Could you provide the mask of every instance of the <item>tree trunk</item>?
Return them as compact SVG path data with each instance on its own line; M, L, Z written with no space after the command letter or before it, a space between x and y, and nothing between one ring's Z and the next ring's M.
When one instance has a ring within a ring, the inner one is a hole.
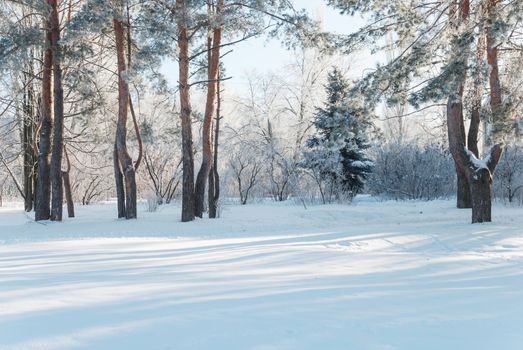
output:
M63 149L63 128L64 124L63 115L63 93L62 82L61 59L61 54L59 49L60 31L60 26L57 0L51 0L51 33L51 47L53 54L53 75L54 113L53 136L51 163L50 173L52 194L51 209L51 220L56 221L62 221L62 216L63 194L61 165Z
M195 216L194 193L194 165L193 152L192 129L190 96L189 73L189 40L187 24L187 5L185 0L176 0L176 9L182 16L178 23L179 72L179 91L180 97L182 137L183 175L182 173L182 214L181 218L182 222L186 222L194 220Z
M30 212L33 208L34 194L35 153L33 148L34 140L35 111L34 104L34 92L32 80L34 75L33 64L31 61L28 68L28 74L26 74L24 94L24 113L22 137L23 157L23 179L24 201L24 208L26 212ZM31 50L31 60L33 55Z
M213 195L211 196L211 192L209 189L208 203L209 201L209 218L216 218L220 193L220 179L218 171L218 155L219 137L221 114L221 101L220 78L220 73L218 73L217 89L216 91L217 97L217 101L216 116L214 130L214 155L213 164L210 175L209 180L209 185L212 189Z
M116 141L115 140L113 155L113 160L116 188L117 202L118 218L123 218L126 216L125 205L125 194L123 176L120 167L116 145Z
M69 218L73 218L75 217L74 208L74 203L72 197L72 192L71 188L69 172L67 171L63 171L62 174L63 183L65 196L67 205L68 215Z
M70 162L70 161L66 147L64 145L64 152L66 160L66 170L62 172L63 186L64 189L67 206L68 212L68 217L71 218L75 217L74 210L74 203L72 197L72 191L70 181L70 175L69 177L71 167Z
M492 148L486 168L481 166L477 159L471 152L467 153L464 140L460 136L459 127L461 116L462 103L459 95L449 96L447 108L447 121L450 151L460 171L467 175L470 188L469 193L471 197L472 205L472 223L485 222L491 221L491 186L492 174L501 156L501 148L498 144Z
M209 218L216 218L217 212L217 210L214 199L215 195L215 191L214 170L214 165L210 170L208 180L208 202Z
M47 20L44 24L46 29L46 42L43 61L43 66L40 111L38 157L38 175L35 202L35 221L46 220L50 219L50 173L49 156L51 145L51 134L52 128L51 105L51 80L53 57L53 53L51 49L51 21Z
M125 215L126 219L137 218L137 197L135 173L135 169L131 158L127 150L126 140L129 99L129 91L128 84L124 76L126 72L125 49L125 35L123 21L123 3L121 3L119 17L113 19L113 23L115 32L116 49L117 53L118 79L118 104L119 108L118 119L116 134L116 152L121 171L123 173L125 185ZM118 183L118 176L115 168L116 182ZM117 183L117 193L119 190Z
M490 96L490 103L493 120L502 119L497 115L502 102L501 87L499 76L498 59L498 53L495 29L492 25L495 21L496 4L500 1L498 0L488 0L487 7L487 13L490 23L487 28L487 34L486 38L487 48L487 60L490 70L489 78Z
M472 196L472 223L491 222L491 175L489 169L481 168L471 174L470 185Z
M472 208L471 188L470 188L468 175L456 165L457 181L457 208L464 209L468 208Z
M220 49L222 30L222 24L220 23L213 28L213 36L208 38L208 77L206 105L202 130L202 163L198 173L195 188L195 215L202 218L204 207L205 187L208 180L209 172L212 166L212 151L211 130L212 118L214 113L214 109L217 86L217 82L219 75ZM224 0L218 0L216 15L221 16L224 5Z

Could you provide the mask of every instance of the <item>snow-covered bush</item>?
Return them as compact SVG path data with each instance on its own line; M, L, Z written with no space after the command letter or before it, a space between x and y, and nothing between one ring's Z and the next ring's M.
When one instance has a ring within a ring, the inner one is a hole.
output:
M516 145L510 145L505 147L503 155L494 174L493 189L493 197L506 203L512 203L523 204L523 147Z
M156 212L158 209L160 204L160 200L161 200L155 193L149 192L146 199L147 201L147 211L150 212Z
M454 195L456 186L454 163L450 154L445 148L437 144L431 144L423 146L413 143L402 144L396 143L389 143L374 149L375 166L373 171L366 185L367 191L371 194L394 199L418 199L429 200L448 197Z

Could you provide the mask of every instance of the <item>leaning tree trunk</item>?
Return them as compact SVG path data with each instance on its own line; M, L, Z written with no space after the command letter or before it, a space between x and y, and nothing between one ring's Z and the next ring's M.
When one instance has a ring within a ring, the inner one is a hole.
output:
M63 171L62 174L63 184L64 188L64 192L67 206L68 216L70 218L74 218L75 216L74 207L74 203L72 197L72 191L71 187L70 180L69 172Z
M58 221L62 221L63 190L62 181L62 173L61 168L63 148L63 130L64 126L63 111L63 95L62 82L61 59L61 54L59 49L60 31L60 24L57 0L51 0L52 9L51 10L51 47L53 54L53 83L54 105L53 142L52 146L51 165L50 171L52 195L51 208L51 220Z
M66 149L64 146L64 150L66 161L66 170L62 171L62 175L64 192L67 205L68 215L69 219L75 217L74 208L74 204L72 196L72 190L70 180L70 171L71 167L70 164L70 160Z
M195 216L202 217L204 209L205 188L212 165L212 144L211 129L212 119L215 108L215 101L217 86L217 82L219 74L220 50L222 30L222 24L218 23L213 29L213 36L208 38L208 73L207 92L206 105L202 130L202 163L198 173L195 188ZM216 13L219 17L223 13L224 0L219 0Z
M182 137L182 155L183 163L182 186L182 222L186 222L194 220L195 216L194 193L194 165L193 152L192 129L190 96L189 73L189 42L187 18L187 5L185 0L176 0L176 8L178 13L182 14L182 18L178 22L178 37L179 59L179 90L180 98Z
M121 172L123 174L125 185L125 215L126 219L137 218L137 195L135 173L135 169L131 158L127 150L126 140L127 134L128 104L129 106L129 91L128 84L124 76L126 71L125 50L125 35L123 21L123 3L121 3L119 18L114 17L113 22L115 33L116 48L117 54L118 78L118 104L119 108L118 119L116 134L116 154L118 159ZM115 171L117 187L118 192L118 173Z
M51 137L52 125L51 108L52 104L51 83L53 56L51 48L51 20L49 19L44 23L46 30L46 42L43 60L41 98L40 108L38 156L38 171L35 201L35 221L46 220L50 219L50 171L49 156L51 145Z

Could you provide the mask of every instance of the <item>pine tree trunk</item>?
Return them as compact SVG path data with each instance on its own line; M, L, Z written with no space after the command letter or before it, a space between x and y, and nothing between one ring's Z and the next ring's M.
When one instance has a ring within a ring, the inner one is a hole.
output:
M63 143L63 128L64 124L63 115L63 95L62 82L61 59L61 54L59 49L60 31L60 26L57 0L51 0L52 9L51 12L51 26L52 24L51 48L53 52L53 75L54 113L53 138L50 173L52 194L51 209L51 220L56 221L62 221L63 192L61 164L62 163Z
M123 175L120 169L120 167L116 145L116 141L114 145L113 157L113 161L116 186L117 202L118 218L123 218L126 216L125 205L125 193L124 186Z
M471 189L469 183L469 179L466 173L462 170L461 170L459 166L456 166L457 180L457 208L464 209L468 208L472 208Z
M219 74L220 52L222 29L222 25L219 24L213 28L213 36L208 38L208 79L206 105L202 130L202 163L198 173L195 188L195 215L199 217L203 216L205 193L205 187L208 181L209 172L212 166L212 152L211 129L212 119L215 108L215 101L217 86L217 82ZM223 13L224 0L219 0L217 7L217 15L219 16Z
M208 181L208 202L209 218L216 218L216 209L217 209L214 201L215 193L214 169L214 167L211 167L209 174Z
M72 192L71 188L69 172L67 171L63 171L62 174L63 184L64 188L64 192L67 205L68 215L69 218L74 218L75 216L74 207L74 203L72 197Z
M123 173L125 186L125 215L126 219L132 219L137 217L137 197L135 173L135 169L131 158L127 150L126 140L127 132L127 126L129 99L129 91L128 84L124 76L126 71L125 50L125 34L122 20L123 16L123 2L121 4L120 18L114 18L113 22L115 33L116 48L117 54L118 76L118 103L119 107L118 120L116 134L116 146L117 156L120 166L121 172ZM118 183L118 175L116 180ZM117 184L117 191L119 190Z
M221 114L221 102L220 73L218 72L216 95L217 102L215 123L214 130L214 150L213 157L214 155L213 164L210 174L209 179L209 187L212 188L212 197L211 194L211 190L210 188L208 198L209 214L209 218L217 218L218 205L220 193L220 179L218 171L218 155L219 137Z
M189 73L189 41L187 23L187 5L185 0L176 0L176 8L179 14L182 14L183 18L178 23L179 72L179 88L181 113L182 141L183 172L182 177L182 214L181 221L186 222L194 220L195 216L194 185L194 165L193 152L192 129L190 96Z
M46 42L43 61L43 65L40 112L39 131L38 171L38 174L35 201L35 221L46 220L50 219L50 171L49 156L51 145L51 137L52 125L51 108L52 104L51 100L52 96L51 91L51 79L53 59L53 53L51 49L51 21L47 20L44 24L46 29Z
M33 147L34 137L34 122L35 118L34 113L34 94L33 85L30 81L34 74L32 61L29 67L29 79L25 79L25 83L26 87L24 93L24 113L22 138L23 154L23 178L24 200L24 208L26 212L30 212L33 208L34 194L34 182L35 160Z
M68 215L69 218L75 218L74 208L74 204L72 196L72 190L70 182L70 174L71 166L70 161L66 147L64 145L64 153L66 161L66 169L62 173L63 185L66 202L67 203Z
M472 196L472 223L491 222L491 175L489 170L484 168L476 171L470 176L470 184Z

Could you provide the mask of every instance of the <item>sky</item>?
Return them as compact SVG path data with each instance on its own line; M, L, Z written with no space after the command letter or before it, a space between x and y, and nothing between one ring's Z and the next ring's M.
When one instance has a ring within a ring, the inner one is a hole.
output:
M245 76L251 72L255 71L259 73L263 73L280 70L288 63L292 60L292 52L285 50L277 39L268 40L263 36L245 41L235 46L232 53L224 56L224 62L229 76L233 77L231 84L240 84L245 81ZM348 34L355 31L364 23L361 19L339 14L337 11L327 6L325 0L294 0L295 7L298 9L305 8L313 18L321 20L323 25L324 30L341 34Z

